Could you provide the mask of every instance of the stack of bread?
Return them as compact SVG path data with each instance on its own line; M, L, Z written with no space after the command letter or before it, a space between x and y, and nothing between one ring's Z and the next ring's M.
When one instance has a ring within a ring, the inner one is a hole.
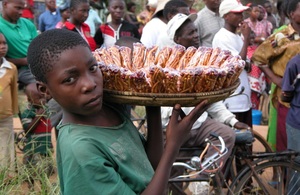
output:
M146 48L142 43L134 43L133 49L122 46L113 46L109 48L102 48L98 49L93 53L102 71L104 83L104 89L120 91L138 92L145 93L197 93L214 91L229 87L237 80L246 63L238 56L233 56L230 51L215 48L201 47L197 48L193 47L186 48L180 45L172 47L166 47L159 51L157 46Z

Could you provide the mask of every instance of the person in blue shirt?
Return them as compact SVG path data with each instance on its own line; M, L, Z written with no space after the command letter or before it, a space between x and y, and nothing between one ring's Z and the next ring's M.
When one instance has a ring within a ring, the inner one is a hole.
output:
M40 15L39 19L38 30L41 32L43 32L47 30L54 29L57 23L61 21L61 17L60 12L58 8L56 8L56 5L55 0L47 0L45 1L47 9L47 10Z
M292 58L288 63L285 70L282 82L282 90L281 97L282 101L290 103L290 107L287 114L286 121L287 147L287 149L296 151L300 153L300 141L299 143L300 135L300 122L299 118L300 112L300 55L298 54ZM296 194L295 190L299 189L299 182L290 182L295 183L298 187L290 187L291 194ZM300 178L299 172L294 174L293 178L298 179ZM300 158L299 156L295 158L298 163L300 162Z

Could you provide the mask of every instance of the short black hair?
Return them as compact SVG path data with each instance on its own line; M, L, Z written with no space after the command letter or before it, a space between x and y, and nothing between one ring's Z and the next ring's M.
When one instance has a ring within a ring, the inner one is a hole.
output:
M286 0L284 1L283 2L283 11L286 16L289 17L290 13L296 10L297 8L297 6L300 1L300 0Z
M89 0L70 0L70 8L76 8L79 4L84 3L88 3L89 5Z
M166 4L163 10L163 14L164 18L168 19L168 15L170 14L175 15L178 13L178 8L183 7L189 7L187 3L185 1L181 0L172 0L167 3Z
M128 11L133 7L137 5L133 2L130 2L126 4L126 7Z
M121 37L116 41L115 45L122 46L126 46L132 49L133 49L133 43L137 43L138 41L140 44L140 40L134 37L128 36L123 36L125 37Z
M44 32L38 36L34 39L32 41L29 46L27 56L29 67L36 80L42 82L47 83L46 73L51 71L53 68L54 62L60 58L62 52L73 48L77 46L82 46L90 48L86 41L81 37L78 33L64 29L53 29Z

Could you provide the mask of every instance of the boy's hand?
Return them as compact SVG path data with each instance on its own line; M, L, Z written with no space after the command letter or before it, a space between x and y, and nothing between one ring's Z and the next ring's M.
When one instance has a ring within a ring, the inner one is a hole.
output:
M175 105L173 109L171 118L167 127L166 136L167 140L166 141L166 147L171 145L179 148L183 143L184 142L186 137L191 129L196 120L202 115L204 111L208 108L209 104L207 104L207 100L205 100L200 103L185 117L181 120L178 118L180 118L181 106L178 104Z

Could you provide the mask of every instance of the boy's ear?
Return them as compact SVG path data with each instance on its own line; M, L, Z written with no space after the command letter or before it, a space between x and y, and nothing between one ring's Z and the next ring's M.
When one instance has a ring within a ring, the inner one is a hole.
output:
M48 89L48 88L45 83L38 81L36 83L38 91L45 97L46 101L49 101L52 97Z

